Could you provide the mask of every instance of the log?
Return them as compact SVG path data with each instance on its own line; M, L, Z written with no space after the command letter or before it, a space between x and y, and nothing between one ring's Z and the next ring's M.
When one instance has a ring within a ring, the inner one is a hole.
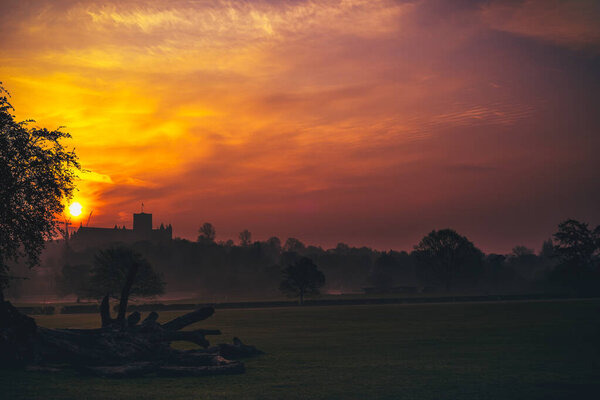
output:
M174 319L162 325L157 322L159 314L152 312L138 325L142 315L136 312L129 315L126 320L111 319L108 304L108 298L104 299L101 308L102 327L95 329L52 329L37 327L34 320L22 314L8 302L0 306L0 364L12 367L20 365L47 371L61 370L67 365L80 372L105 377L123 378L151 374L161 376L197 376L240 373L244 372L244 364L239 361L233 361L227 358L240 358L261 354L255 347L244 345L237 337L232 345L218 345L205 350L179 351L169 345L174 341L188 341L206 348L210 345L205 336L222 334L217 329L180 330L194 323L210 317L215 311L212 307L202 308Z
M206 348L211 344L205 339L205 335L219 335L222 333L218 330L196 330L194 331L165 331L161 337L161 341L166 341L170 342L175 341L188 341L199 345Z
M134 312L130 314L127 318L127 325L130 327L134 326L139 322L141 318L141 314L139 312L135 311Z
M200 321L204 320L208 318L214 314L214 307L205 307L199 309L195 311L184 315L162 325L163 328L167 330L176 331L182 329L187 326Z
M8 301L0 302L0 366L21 366L26 364L35 359L35 352L34 345L37 332L37 326L34 319L23 314Z
M223 343L209 348L208 351L213 353L218 354L225 358L234 360L244 358L254 357L265 353L261 351L254 346L249 345L245 345L238 337L234 337L233 344L227 344Z
M144 320L142 323L142 324L150 322L156 322L158 318L159 315L156 312L152 311Z

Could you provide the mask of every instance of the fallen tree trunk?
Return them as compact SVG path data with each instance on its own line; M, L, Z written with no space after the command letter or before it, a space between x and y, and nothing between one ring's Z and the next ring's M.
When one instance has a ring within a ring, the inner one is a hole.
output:
M181 316L163 324L158 323L158 313L152 312L139 324L141 316L137 311L124 318L124 312L118 319L111 319L107 297L102 301L101 312L102 327L97 329L50 329L37 326L34 320L22 314L7 301L0 305L0 365L10 366L21 365L33 365L46 370L56 369L56 365L67 365L82 372L107 377L129 377L156 374L162 376L199 376L217 374L231 374L244 372L244 363L229 360L257 355L261 353L252 346L245 346L237 337L232 345L221 344L210 348L206 335L219 335L221 331L213 329L181 330L190 325L210 317L214 312L213 307L206 307ZM191 351L182 351L171 348L172 341L189 341L205 348Z

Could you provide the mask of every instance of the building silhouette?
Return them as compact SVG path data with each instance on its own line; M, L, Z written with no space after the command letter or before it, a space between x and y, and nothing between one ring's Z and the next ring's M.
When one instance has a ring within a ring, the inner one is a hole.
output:
M170 224L166 226L161 223L160 227L156 229L152 229L152 213L146 213L142 212L133 214L133 229L129 229L115 225L114 228L108 228L80 226L71 236L71 244L84 247L90 246L105 245L113 243L133 243L141 241L163 242L172 240L172 227Z

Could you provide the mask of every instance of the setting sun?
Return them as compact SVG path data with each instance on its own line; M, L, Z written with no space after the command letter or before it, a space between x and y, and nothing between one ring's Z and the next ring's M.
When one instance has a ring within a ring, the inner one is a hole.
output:
M82 205L78 202L73 202L69 207L69 211L70 215L76 217L80 215L82 211Z

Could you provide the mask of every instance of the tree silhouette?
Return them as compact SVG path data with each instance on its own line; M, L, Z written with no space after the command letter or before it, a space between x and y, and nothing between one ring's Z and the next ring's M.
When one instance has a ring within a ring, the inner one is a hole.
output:
M587 226L589 225L576 220L570 219L559 224L558 228L558 232L553 235L555 242L554 251L556 256L565 263L583 266L588 266L597 261L600 249L600 225L593 231Z
M70 198L74 189L75 173L79 166L76 154L66 149L61 142L71 136L59 129L53 131L30 126L31 120L17 123L10 111L15 110L8 101L9 93L0 85L0 275L0 305L4 300L3 289L8 287L10 281L8 261L16 261L23 256L31 268L39 263L39 256L46 240L53 238L58 233L58 222L55 217L61 214L64 208L64 200Z
M554 252L560 264L550 273L550 280L579 293L592 293L596 294L600 292L600 226L592 230L584 223L571 219L559 224L557 233L553 235L555 243Z
M535 254L534 250L522 245L518 245L512 248L512 253L508 255L507 260L508 266L516 272L522 279L531 280L535 275L536 271L539 267L539 257Z
M246 229L239 233L239 235L240 245L246 247L250 245L251 243L251 233Z
M283 270L284 278L280 285L280 290L290 296L299 297L299 302L301 306L304 302L304 297L308 295L319 293L319 288L325 284L325 277L310 258L303 257Z
M478 249L465 237L460 235L455 231L451 229L444 229L437 231L433 231L423 238L418 245L415 246L415 253L418 270L417 268L417 273L425 280L436 280L442 283L447 290L451 290L453 285L458 278L475 278L477 274L481 272L483 253Z
M90 283L90 266L85 264L73 265L66 264L62 267L61 272L56 281L59 295L64 296L71 294L77 295L77 302L79 303L81 298L85 298L89 297L90 291L89 285Z
M207 222L202 225L202 226L199 230L199 235L197 239L197 242L204 243L214 243L216 236L216 230L212 224Z
M280 253L282 248L281 244L281 240L277 237L273 236L266 241L266 245L278 254Z
M164 293L165 283L161 275L154 271L149 262L139 254L128 248L120 246L101 250L96 254L91 272L89 291L90 297L100 298L106 295L113 298L120 298L119 314L118 319L123 319L129 297L153 297Z
M299 239L293 238L288 238L285 243L283 247L283 251L288 252L294 252L300 254L302 254L306 247Z

